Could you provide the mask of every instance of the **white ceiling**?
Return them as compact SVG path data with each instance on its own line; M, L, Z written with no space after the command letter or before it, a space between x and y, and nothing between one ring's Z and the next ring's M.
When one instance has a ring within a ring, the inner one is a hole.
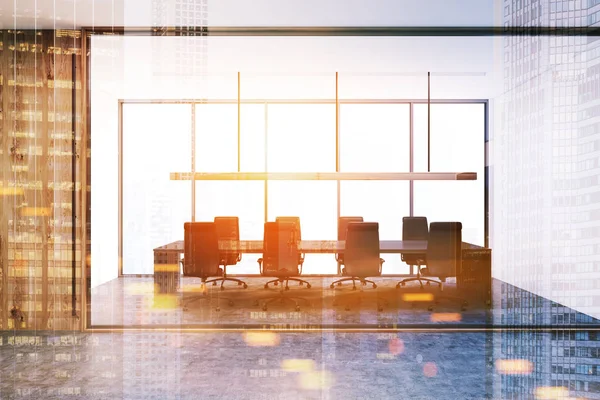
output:
M207 25L212 26L489 26L494 25L494 0L301 0L184 0L196 5L208 4ZM0 29L18 28L23 29L36 29L73 28L107 26L145 27L152 26L152 5L156 2L163 2L162 9L167 11L161 18L164 24L175 26L174 15L175 4L183 0L0 0Z

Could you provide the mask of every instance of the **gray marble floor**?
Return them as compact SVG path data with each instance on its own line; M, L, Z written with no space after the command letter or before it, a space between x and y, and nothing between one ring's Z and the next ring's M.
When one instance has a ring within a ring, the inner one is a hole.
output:
M339 332L285 333L271 331L230 333L130 332L115 333L29 332L3 333L0 349L0 399L320 399L469 399L600 398L600 376L581 376L579 370L565 371L570 361L552 359L550 355L566 349L556 332L504 331L445 333L408 332L392 333L343 333ZM586 340L570 343L566 348L600 343L600 333L586 332ZM543 348L543 354L536 354L536 348ZM561 375L554 373L560 365Z

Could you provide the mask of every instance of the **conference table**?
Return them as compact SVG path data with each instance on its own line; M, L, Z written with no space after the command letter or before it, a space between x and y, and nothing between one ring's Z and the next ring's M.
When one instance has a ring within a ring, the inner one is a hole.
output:
M486 292L486 296L491 296L491 249L465 242L462 242L462 264L457 271L457 286L465 286L469 284L474 284ZM175 292L179 286L180 274L180 261L184 251L184 240L179 240L154 249L154 281L161 288L161 292ZM424 254L427 249L427 240L380 240L380 254ZM330 240L301 240L298 247L300 252L306 254L336 254L344 251L346 241ZM250 254L263 254L263 240L219 240L219 250L223 252L230 252ZM325 274L318 277L334 276ZM402 276L412 276L412 267L411 274Z

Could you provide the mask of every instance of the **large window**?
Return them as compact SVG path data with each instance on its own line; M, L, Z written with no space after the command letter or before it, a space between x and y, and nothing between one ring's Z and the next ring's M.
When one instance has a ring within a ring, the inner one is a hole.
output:
M191 214L191 188L189 182L169 181L169 172L190 170L191 164L191 109L189 104L123 104L123 125L122 148L123 155L122 208L122 266L124 274L153 274L153 248L181 239L184 222L189 221Z
M263 239L264 221L274 221L277 216L300 216L303 239L325 240L337 238L337 216L361 216L367 221L378 222L381 240L397 240L402 238L402 218L410 214L411 194L409 181L343 181L339 183L332 181L170 181L169 173L191 171L193 166L197 172L283 172L334 172L336 168L335 104L314 104L266 101L262 103L241 104L239 140L238 144L238 105L234 103L166 104L125 104L123 116L123 274L153 273L152 249L182 238L184 221L212 221L215 216L238 216L240 220L240 238L245 239ZM465 182L413 181L413 215L425 215L430 222L454 220L463 222L463 241L484 245L484 103L458 104L447 103L431 105L431 132L430 153L431 171L476 171L479 180ZM411 106L413 110L413 171L427 171L427 105L388 101L379 103L341 103L339 119L339 159L341 172L407 172L411 170ZM332 274L337 271L333 255L307 255L303 274ZM258 274L257 255L243 255L242 262L229 272L235 274ZM403 274L409 271L398 255L385 255L384 274ZM136 143L145 142L144 152L136 151Z

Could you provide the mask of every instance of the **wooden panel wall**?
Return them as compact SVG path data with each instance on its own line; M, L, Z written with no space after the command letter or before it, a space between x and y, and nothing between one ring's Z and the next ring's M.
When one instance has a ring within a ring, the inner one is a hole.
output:
M24 31L0 30L0 202L2 209L0 216L0 270L1 276L0 329L80 329L81 262L80 241L81 236L80 211L81 198L80 155L87 152L81 150L82 115L81 88L81 42L80 31ZM73 254L76 262L76 316L73 316L72 288ZM72 150L75 139L75 156Z

